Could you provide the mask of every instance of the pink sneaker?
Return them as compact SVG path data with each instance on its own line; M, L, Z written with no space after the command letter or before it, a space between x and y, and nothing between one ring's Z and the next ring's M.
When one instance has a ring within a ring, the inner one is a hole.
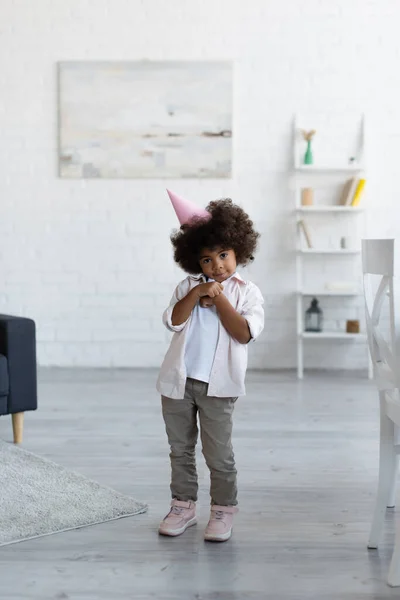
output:
M210 517L207 527L206 527L204 539L208 541L220 541L218 542L226 541L232 536L233 516L239 510L234 506L226 506L212 505Z
M169 536L179 536L189 527L196 524L197 521L196 516L196 504L192 501L181 501L173 499L171 503L171 509L159 526L159 534Z

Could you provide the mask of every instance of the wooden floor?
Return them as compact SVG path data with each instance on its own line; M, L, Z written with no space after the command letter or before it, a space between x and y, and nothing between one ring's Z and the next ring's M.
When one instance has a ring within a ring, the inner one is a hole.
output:
M375 492L378 451L378 406L374 388L366 378L346 375L309 375L300 383L293 374L250 373L248 380L248 395L236 404L235 449L239 474L240 507L233 538L223 545L205 544L201 536L208 517L207 473L200 455L200 524L174 540L156 535L159 520L169 508L169 472L168 451L155 388L156 373L140 371L49 370L40 373L40 411L27 415L24 447L149 504L148 514L0 548L0 600L149 600L263 600L299 600L304 599L345 600L399 598L400 590L390 589L385 583L393 543L392 522L394 514L388 514L387 532L380 552L366 550L366 545ZM10 418L1 418L0 438L11 439Z

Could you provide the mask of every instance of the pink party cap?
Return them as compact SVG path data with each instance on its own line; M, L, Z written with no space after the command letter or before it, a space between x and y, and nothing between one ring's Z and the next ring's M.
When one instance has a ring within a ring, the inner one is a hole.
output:
M197 207L194 203L179 196L167 189L168 194L175 211L178 219L181 225L188 224L194 217L205 218L211 218L210 213L204 209Z

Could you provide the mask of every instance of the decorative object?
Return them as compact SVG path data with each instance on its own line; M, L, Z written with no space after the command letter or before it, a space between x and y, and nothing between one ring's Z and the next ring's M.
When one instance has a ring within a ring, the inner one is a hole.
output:
M347 320L346 325L346 332L349 333L357 334L360 333L360 324L358 320Z
M312 130L308 131L302 129L301 132L305 141L307 142L307 147L306 152L304 158L304 164L307 165L312 165L313 163L313 155L311 147L311 142L313 138L316 133L316 130Z
M340 239L340 248L349 250L351 249L353 244L352 242L352 238L349 236L342 236Z
M0 463L1 485L0 520L0 546L29 539L105 522L146 512L146 505L88 479L82 475L70 471L52 462L0 440Z
M304 188L303 190L302 188L301 204L304 206L308 206L313 205L313 193L314 193L312 188Z
M232 116L232 65L228 62L186 61L84 62L60 62L59 67L59 173L62 178L226 178L231 176Z
M310 307L306 310L305 317L305 332L322 332L323 317L323 313L320 307L316 298L312 299Z

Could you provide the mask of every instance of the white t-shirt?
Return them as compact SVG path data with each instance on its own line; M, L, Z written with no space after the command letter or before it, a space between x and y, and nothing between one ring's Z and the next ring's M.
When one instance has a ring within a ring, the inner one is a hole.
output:
M185 349L185 361L187 377L209 383L212 368L218 341L219 333L219 319L216 307L212 306L207 308L202 308L199 303L193 308Z

